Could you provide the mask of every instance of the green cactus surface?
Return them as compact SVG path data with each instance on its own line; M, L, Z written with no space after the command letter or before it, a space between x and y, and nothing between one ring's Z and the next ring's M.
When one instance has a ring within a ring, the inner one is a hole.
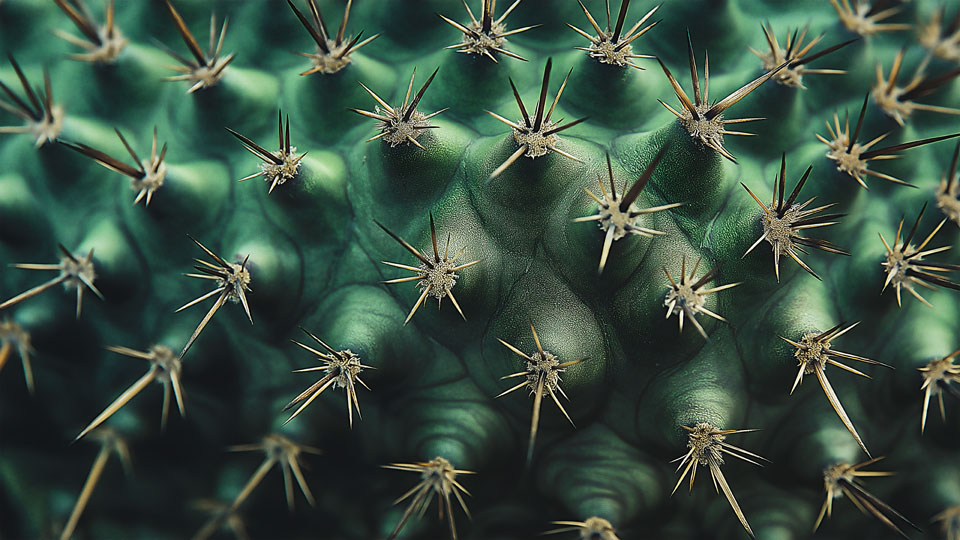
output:
M0 0L0 164L0 538L316 538L328 540L457 539L653 539L960 538L960 294L960 179L957 175L960 93L960 10L931 0L632 0L521 0L370 0Z

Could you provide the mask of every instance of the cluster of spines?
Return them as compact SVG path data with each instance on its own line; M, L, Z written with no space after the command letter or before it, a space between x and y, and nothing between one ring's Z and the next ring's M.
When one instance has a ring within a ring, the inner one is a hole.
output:
M193 93L201 89L215 86L225 74L226 69L235 57L235 52L222 57L222 50L229 21L224 20L219 33L218 39L216 29L216 15L212 14L210 23L209 46L207 51L203 51L186 24L184 20L169 0L165 0L168 9L183 40L190 52L193 59L185 58L167 47L163 47L164 51L181 65L172 67L179 75L167 77L166 81L188 81L192 83L186 93Z
M286 0L289 6L316 44L317 51L313 53L296 53L311 59L313 66L299 75L304 76L316 73L333 74L345 68L350 62L352 53L379 37L379 33L360 42L363 31L349 38L346 37L346 31L353 0L348 0L341 23L334 38L330 39L326 24L315 0L307 0L308 7L313 21L307 19L291 0Z
M115 132L134 161L135 165L131 166L116 158L82 143L73 143L61 141L63 145L93 160L97 163L113 171L128 177L131 181L131 186L137 193L134 205L145 199L145 206L149 206L153 196L163 185L166 173L166 167L164 161L168 145L164 143L159 153L157 147L157 130L154 126L150 158L146 160L141 160L122 134L116 127Z
M501 174L521 157L525 156L532 159L538 158L553 152L580 163L580 159L559 148L557 144L559 138L555 135L586 120L586 116L561 125L551 122L551 118L565 87L571 73L565 77L550 108L546 110L546 104L550 74L552 66L552 58L548 58L544 70L538 102L533 114L529 115L526 108L512 79L508 78L515 99L521 114L521 122L513 122L488 110L491 116L513 128L513 137L518 147L504 162L490 173L488 182Z
M925 70L928 60L922 61L908 83L904 87L897 86L897 80L903 64L903 60L906 50L902 48L895 57L888 77L884 76L883 67L879 62L876 66L876 82L872 89L871 93L875 103L889 116L893 118L901 127L914 111L924 111L941 114L960 115L960 109L926 104L916 103L914 99L928 94L949 83L960 74L960 68L953 69L934 77L926 77Z
M937 248L924 249L946 222L947 218L943 219L918 246L911 245L926 207L926 202L921 209L910 231L900 243L904 219L900 220L892 247L888 244L882 233L878 233L886 251L885 259L881 262L886 275L883 290L892 285L896 292L897 304L901 305L901 290L905 289L921 302L929 307L933 306L915 290L914 284L933 290L938 286L960 291L960 282L953 281L942 275L943 273L960 271L960 265L925 260L924 258L950 249L950 245Z
M932 396L937 397L941 418L945 421L946 415L943 397L944 392L951 394L955 398L960 398L960 391L952 384L960 381L960 365L954 364L954 360L960 355L960 349L942 358L935 358L922 367L917 369L922 373L923 381L921 388L924 392L923 407L921 415L921 434L925 429L927 414Z
M685 478L689 475L689 490L692 491L698 465L708 467L715 487L724 494L741 524L752 539L755 535L728 484L720 466L724 463L723 455L728 455L761 467L760 461L769 461L752 452L725 442L726 436L757 431L750 429L721 429L707 422L701 422L692 427L680 426L688 432L688 452L673 461L680 462L676 471L683 470L671 494L675 493Z
M284 426L292 420L329 387L342 387L345 391L349 425L353 427L353 410L356 409L358 418L360 415L360 408L356 393L356 387L358 383L368 390L371 390L359 376L360 372L364 369L376 369L371 366L362 364L358 355L354 353L349 349L341 350L335 350L315 335L304 329L305 333L324 348L328 352L322 352L302 343L292 340L293 343L316 356L324 364L318 367L308 368L293 371L294 373L320 371L324 371L325 375L288 403L281 411L286 411L300 404L296 411L284 422Z
M862 471L862 469L884 458L878 457L853 465L843 462L832 465L824 470L824 482L826 497L814 526L815 532L825 517L831 517L833 500L844 495L862 512L876 518L904 538L910 538L900 527L906 525L922 532L920 528L905 517L892 507L865 489L860 478L892 476L892 472Z
M790 392L791 396L802 381L805 374L814 374L818 381L831 406L865 454L870 454L841 403L826 375L825 370L829 364L849 372L867 378L871 377L834 359L833 357L891 368L892 366L854 354L839 351L832 348L832 341L856 327L859 322L848 325L841 323L823 332L810 332L805 334L797 341L781 336L781 338L795 348L794 355L798 362L799 369Z
M110 0L106 7L105 22L101 25L96 22L86 7L82 0L54 0L57 5L70 19L81 33L85 39L79 38L67 32L55 30L56 35L67 42L84 49L85 53L68 55L71 59L96 63L110 63L115 61L128 43L126 39L115 25L114 15L115 11L115 0Z
M797 252L806 253L805 247L812 247L826 252L843 255L850 255L827 240L808 238L801 234L803 230L835 225L844 214L817 214L835 205L829 204L809 209L805 208L814 201L815 197L795 205L798 196L812 170L812 165L808 167L785 202L786 157L783 153L779 175L774 179L773 200L769 206L763 203L746 185L741 182L742 186L764 211L762 219L763 233L758 239L744 254L745 257L765 239L773 248L775 274L779 283L780 277L780 256L786 254L811 275L819 280L820 276L801 260Z
M651 9L636 23L624 33L623 29L630 0L622 0L615 27L611 29L609 0L606 5L608 18L606 30L602 29L582 1L578 0L580 6L597 36L592 35L568 22L567 26L592 42L589 47L575 47L579 50L587 52L589 56L601 63L622 67L627 66L640 70L645 69L633 63L633 59L651 59L656 57L650 55L633 53L631 43L641 37L660 22L656 21L642 28L643 24L661 7L661 3Z
M33 394L35 390L35 385L30 354L34 352L31 345L30 334L19 324L6 317L0 321L0 371L5 366L15 351L20 357L26 385L29 392Z
M437 14L440 18L463 33L461 42L445 47L449 49L455 49L459 53L481 55L498 64L497 54L523 61L527 60L506 48L506 38L540 26L536 25L527 26L507 31L505 25L505 20L519 4L522 0L516 0L501 14L499 18L495 18L495 6L496 0L481 0L481 20L476 19L468 4L464 0L464 6L471 20L469 26L461 24L441 14Z
M941 209L945 216L960 227L960 178L957 174L958 155L960 157L960 142L958 142L955 148L949 167L944 171L940 185L936 191L937 206Z
M882 22L897 14L901 8L897 7L883 8L884 2L873 2L869 0L829 0L837 14L839 21L850 31L863 36L870 36L878 33L909 30L912 25L899 23L886 23Z
M833 126L829 121L825 122L830 139L816 133L816 138L829 147L826 157L836 163L836 169L850 176L864 189L868 189L863 177L871 176L905 186L916 187L896 177L869 169L869 161L895 159L900 152L960 136L960 133L951 134L921 139L878 148L872 147L888 136L890 132L884 133L865 143L858 142L866 111L870 93L866 93L854 131L850 133L849 115L846 115L842 129L838 113L833 114Z
M380 133L368 139L367 143L381 138L393 147L409 143L425 151L424 146L416 140L425 130L438 128L427 121L448 109L442 109L426 115L416 110L424 94L434 79L439 69L435 70L411 100L411 94L416 73L414 68L403 103L396 107L391 106L384 100L361 82L361 87L370 94L379 105L375 111L367 111L355 108L348 109L360 115L378 120Z
M215 262L211 262L196 258L194 268L198 273L184 274L189 277L214 281L216 287L211 291L185 304L175 311L181 311L215 296L217 298L183 348L179 355L181 359L191 347L202 331L216 313L228 300L234 303L240 302L251 324L253 324L253 319L246 296L247 292L251 290L250 285L252 278L247 266L249 255L245 256L241 263L231 263L216 254L196 239L190 236L193 242L208 256Z
M702 93L691 36L687 33L688 56L694 97L692 101L663 61L658 58L658 61L682 106L680 113L661 100L657 100L678 118L679 122L692 138L702 146L713 150L732 162L736 162L736 158L724 147L724 135L754 135L750 133L725 129L726 125L763 120L763 118L724 119L723 113L789 65L790 61L784 62L749 82L717 102L711 104L709 98L709 57L705 52L704 69L704 85Z
M231 446L228 450L232 452L262 451L265 455L263 460L231 503L214 506L213 517L193 536L193 540L205 540L213 535L225 524L231 528L236 529L237 513L241 505L245 502L274 466L278 466L282 472L286 502L291 512L294 508L293 476L303 495L311 506L316 506L316 501L303 474L301 466L301 453L318 455L322 452L316 448L297 443L279 434L272 433L265 436L259 443L255 443Z
M223 304L222 299L215 305L215 307L208 314L208 315L201 324L198 328L197 331L191 339L191 343L190 341L186 347L185 347L183 352L181 353L181 357L186 351L189 347L192 342L196 337L200 330L202 330L203 326L215 312L218 307ZM220 46L222 46L223 36L224 30L225 32L225 27L221 30L220 39L219 45L215 48L214 49L213 41L213 37L211 34L211 44L210 51L211 51L209 55L210 57L215 59L219 54ZM236 264L230 263L226 263L222 261L219 257L215 255L211 252L205 248L204 248L208 253L208 254L212 256L219 262L223 262L221 265L222 269L227 270L231 269L231 265L233 266L237 266ZM191 52L194 52L194 54L197 54L193 51L194 47L190 46L191 45L188 39L187 38L188 33L184 33L185 26L182 24L178 24L178 28L180 28L186 42L187 41L188 42L188 46L191 48ZM243 292L244 288L242 286L240 289L239 287L238 297L244 303L244 307L246 308L248 316L250 315L249 310L249 309L246 305L245 298L243 294ZM542 113L543 106L542 101L543 103L543 94L545 94L545 90L541 94L541 104L538 108L538 113ZM701 105L699 98L699 86L697 83L695 86L696 89L696 93L698 97L698 101L697 105ZM519 96L518 99L518 103L520 104L521 110L524 114L525 120L528 118L524 110L523 112L523 107L522 102L519 101ZM782 200L783 190L781 185L780 194L780 206L784 205L783 204L783 198ZM696 80L696 72L695 63L691 62L695 80ZM229 282L230 278L229 276L219 276L219 279L226 280L224 281ZM586 527L586 523L584 521L583 523L577 522L576 525L578 527ZM451 520L451 531L455 538L456 533L452 523L452 517ZM244 263L239 265L240 267L240 272L242 272L246 263L245 259ZM210 64L211 60L204 57L205 58L207 62L206 66L210 68ZM544 87L546 87L546 80L548 79L548 75L547 74L544 78ZM436 241L435 232L434 234L434 241L435 251L436 249ZM179 23L182 23L182 19L175 15L175 20L179 18ZM705 95L703 100L704 104L708 99L706 95ZM289 148L289 140L290 139L288 138L286 147ZM191 90L192 91L198 89L195 85ZM742 95L740 96L741 98L746 95L746 93L749 93L749 89L747 92ZM447 503L448 513L449 511L449 501L448 499ZM721 149L716 149L722 154L724 153ZM725 157L732 159L732 156L729 156L725 155ZM243 281L243 280L239 278L235 278L235 280ZM79 313L79 297L78 299L78 315ZM549 62L548 64L547 73L549 73ZM744 525L749 529L749 527L747 526L745 521L744 520ZM171 5L171 11L175 14L175 10L174 12ZM345 15L344 22L344 26L346 22L346 17ZM215 265L212 265L208 264L207 266L213 267ZM131 154L134 155L135 160L136 158L131 149ZM287 132L288 136L289 137L289 128ZM514 88L515 96L516 94L516 89ZM455 471L458 472L467 472L465 471ZM198 67L204 67L202 66L198 64ZM862 121L862 112L861 114L861 123ZM194 277L203 277L198 275ZM221 291L214 291L214 293L219 292ZM559 92L557 98L558 100L559 98ZM941 138L937 138L937 140L943 139ZM782 182L782 176L781 174L781 184ZM723 101L727 101L722 99L721 104ZM235 507L230 509L235 510ZM198 59L198 63L200 61L199 57ZM341 34L342 32L342 26L341 28ZM769 76L769 73L765 74ZM29 88L26 86L25 84L25 88ZM799 191L799 187L798 185L798 190L796 191ZM300 487L303 487L302 483ZM463 510L466 510L465 506ZM667 70L668 75L669 77L669 73ZM691 61L692 59L692 54L691 56ZM411 86L412 84L412 79L411 81ZM561 88L561 93L562 91L562 86ZM409 91L408 93L408 98L409 96ZM858 131L859 129L859 124L858 126ZM800 186L801 184L802 186L802 180L801 182ZM189 304L187 305L193 305L191 304L193 303ZM126 144L126 141L123 142ZM732 497L732 494L729 496ZM349 10L349 6L348 4L348 8ZM621 14L621 18L622 20L622 16ZM195 41L194 39L194 43L195 45ZM48 86L49 88L49 84L48 82ZM424 90L426 86L427 85L425 85ZM421 93L422 95L422 91L421 89ZM78 290L79 292L79 288L78 286ZM205 298L207 297L203 297L201 298ZM251 317L251 321L252 323L252 319ZM544 351L540 351L541 353ZM441 459L443 458L439 458L437 459ZM555 101L554 106L556 103ZM229 60L226 61L229 62ZM203 247L202 244L201 247ZM440 493L440 491L437 492ZM624 11L626 10L621 10ZM619 22L618 25L619 27ZM692 46L691 49L692 51ZM670 81L673 82L675 81ZM754 88L756 87L755 85ZM411 109L413 108L412 106ZM852 146L852 141L851 144ZM129 145L128 148L129 150ZM905 244L906 246L906 241ZM226 266L223 265L228 265ZM669 273L668 276L669 278ZM212 292L211 295L213 294ZM539 347L539 342L538 345ZM306 495L306 490L305 493ZM574 522L569 522L572 523ZM402 522L401 525L402 527Z
M0 310L8 308L58 285L62 284L66 290L76 290L76 317L79 318L82 310L83 292L88 289L103 301L103 295L94 284L96 276L93 260L93 248L84 256L73 254L62 245L57 244L63 256L58 264L30 263L21 263L12 265L16 268L41 271L58 271L59 275L16 296L0 303Z
M953 16L944 24L947 17L946 6L941 6L935 10L926 24L922 26L918 35L918 41L924 48L928 49L933 56L952 62L960 62L960 9L955 10Z
M702 288L708 283L715 280L719 275L719 264L698 279L696 273L703 259L698 259L688 275L686 271L686 259L685 254L682 258L679 279L674 279L667 268L662 268L670 284L664 303L667 318L673 315L677 315L679 328L682 333L685 317L692 324L704 339L709 339L705 330L698 320L697 315L703 314L725 323L726 319L705 307L705 296L738 286L740 282L719 285L711 288Z
M54 102L51 80L48 71L44 68L43 77L43 90L34 90L17 62L12 55L8 55L9 61L15 72L24 92L25 99L20 97L7 85L0 81L0 88L9 101L0 98L0 108L20 118L26 122L23 126L0 126L0 134L14 134L27 133L35 137L35 146L40 147L50 142L57 140L61 132L64 118L64 110L62 106Z
M430 217L430 233L433 256L420 251L378 221L376 222L379 227L406 250L420 261L420 267L415 267L398 263L382 261L385 265L417 273L413 276L386 280L384 284L394 284L414 282L420 290L421 294L405 319L404 324L408 323L428 296L437 298L439 308L444 298L448 298L462 318L466 321L466 316L453 294L453 290L459 276L457 272L464 270L478 264L480 260L457 264L458 259L466 249L465 245L450 257L450 246L451 236L448 232L442 257L434 220L431 212Z
M163 386L163 406L161 416L161 430L166 427L172 393L175 398L181 417L185 415L184 394L180 376L182 365L180 360L171 349L162 345L153 345L148 352L139 351L125 347L115 346L108 346L107 350L129 357L136 358L149 361L149 370L119 396L74 439L78 440L98 427L108 419L137 395L152 382L160 382Z
M583 362L587 358L563 362L554 354L544 349L534 326L531 323L531 330L537 351L528 355L507 342L498 338L498 341L525 362L523 370L500 378L503 380L522 377L526 380L499 394L495 398L504 396L522 388L526 388L534 398L527 455L527 463L532 462L534 446L539 424L541 403L544 395L548 395L570 423L574 425L572 420L558 398L558 394L569 400L560 385L560 374L568 368Z
M296 147L291 145L289 114L284 127L282 112L278 110L278 127L279 151L271 152L245 136L227 127L228 132L240 141L246 150L261 160L260 171L240 179L240 182L261 176L269 183L268 193L272 193L276 187L294 179L299 172L301 160L306 156L307 152L296 156Z
M803 82L803 75L846 74L845 70L829 69L811 69L806 66L821 57L831 53L856 41L855 39L844 42L815 53L811 54L811 50L825 35L821 34L804 44L809 25L804 26L802 30L796 28L792 34L788 33L784 47L781 47L769 22L761 28L770 52L762 52L749 46L750 51L761 60L763 69L768 71L775 69L784 62L788 63L787 67L774 76L773 80L781 85L805 89Z
M641 216L668 210L681 206L685 203L671 203L643 209L637 208L634 204L640 194L651 178L657 165L669 147L665 144L628 191L625 184L619 197L615 184L609 153L606 154L607 174L611 192L606 191L603 178L598 175L598 182L602 198L596 195L586 188L583 189L598 204L598 212L592 215L574 219L574 222L588 222L597 221L600 228L604 230L604 241L597 273L603 273L613 241L619 240L629 234L644 237L666 234L664 232L641 226L638 222Z

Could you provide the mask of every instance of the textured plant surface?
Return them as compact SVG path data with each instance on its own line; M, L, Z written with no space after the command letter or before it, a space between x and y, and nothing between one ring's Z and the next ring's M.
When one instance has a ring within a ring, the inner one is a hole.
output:
M0 0L0 49L16 58L0 68L0 159L0 538L121 538L230 537L356 539L529 539L551 530L556 538L628 539L761 538L956 538L960 527L960 410L957 399L960 299L956 289L958 235L955 139L907 148L898 145L960 132L956 6L894 1L669 0L647 18L655 3L634 0L618 25L619 3L586 0L593 23L575 0L531 0L500 2L487 25L479 0L469 1L476 23L455 0L357 0L341 33L344 0L317 0L326 26L317 25L308 1L246 1L178 0L175 18L161 1L119 1L109 18L102 2L89 2L90 28L75 1ZM862 38L806 64L786 64L855 38ZM55 284L19 302L5 302L45 282ZM745 97L736 90L767 73L767 79ZM178 17L199 43L188 48L178 28Z

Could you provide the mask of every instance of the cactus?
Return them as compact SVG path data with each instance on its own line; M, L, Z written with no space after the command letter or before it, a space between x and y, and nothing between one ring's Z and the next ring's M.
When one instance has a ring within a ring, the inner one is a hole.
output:
M15 538L134 538L529 539L548 532L558 539L956 537L960 532L958 348L960 344L957 153L957 22L952 10L929 0L823 0L790 4L773 0L634 2L517 0L498 7L493 0L428 0L148 1L0 0L0 44L11 56L0 72L0 426L0 536ZM700 466L708 468L716 490L693 481ZM885 457L885 473L866 468Z

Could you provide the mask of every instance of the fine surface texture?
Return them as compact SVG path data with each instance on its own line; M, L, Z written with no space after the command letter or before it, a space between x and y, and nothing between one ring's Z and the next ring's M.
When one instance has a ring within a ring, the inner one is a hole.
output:
M740 539L957 538L960 533L960 371L949 356L960 348L960 231L955 133L960 131L960 35L950 2L727 0L610 1L578 0L467 1L427 0L158 1L0 0L0 84L0 189L0 538L253 538L526 540L552 530L561 539Z

